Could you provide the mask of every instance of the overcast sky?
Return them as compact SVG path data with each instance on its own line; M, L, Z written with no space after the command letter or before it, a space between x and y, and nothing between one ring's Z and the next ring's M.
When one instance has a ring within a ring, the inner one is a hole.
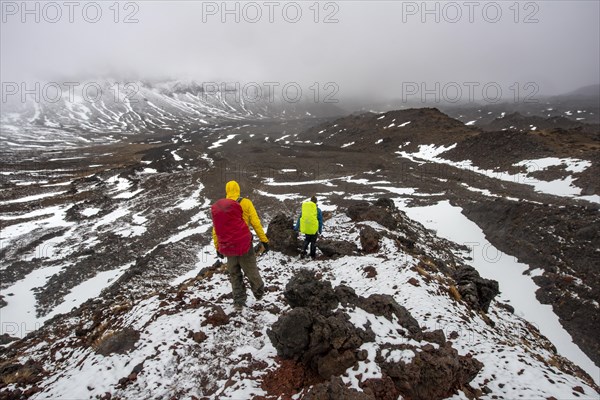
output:
M463 86L465 82L496 83L507 93L514 82L522 86L533 81L542 94L558 94L600 81L600 1L586 1L546 1L524 2L503 1L495 2L429 2L425 11L421 2L363 1L312 2L228 3L228 8L240 11L223 15L222 2L166 1L120 2L117 13L112 1L92 4L83 2L70 9L60 1L49 7L43 2L27 2L30 13L25 13L20 2L2 2L1 53L1 80L7 81L93 78L104 73L150 78L193 79L200 82L221 81L298 82L302 84L336 82L341 96L397 98L407 84L445 85L451 81ZM123 23L126 18L137 22Z

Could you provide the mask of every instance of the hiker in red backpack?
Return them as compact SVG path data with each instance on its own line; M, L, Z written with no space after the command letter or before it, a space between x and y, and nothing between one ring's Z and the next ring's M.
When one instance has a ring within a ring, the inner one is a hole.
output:
M252 226L266 252L269 248L268 241L263 229L259 218L252 202L246 198L240 197L240 186L236 181L231 181L226 184L226 198L219 200L211 206L213 225L213 240L219 258L227 257L227 266L233 294L234 307L237 311L241 311L245 305L247 295L243 279L245 275L249 282L254 297L259 300L264 296L264 284L257 267L255 251L252 245L252 235L249 227Z
M303 259L306 255L306 251L310 244L310 255L313 260L316 258L316 242L318 234L322 234L323 222L322 212L317 206L317 198L313 195L310 200L303 203L301 214L294 228L295 231L299 231L305 235L303 247L301 255Z

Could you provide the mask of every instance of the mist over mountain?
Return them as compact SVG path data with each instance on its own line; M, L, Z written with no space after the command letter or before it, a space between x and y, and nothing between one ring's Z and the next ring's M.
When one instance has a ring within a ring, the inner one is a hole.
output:
M0 399L309 399L313 400L480 399L597 399L600 393L600 276L598 272L600 241L600 2L576 1L562 2L0 2ZM248 225L264 290L257 287L256 271L243 305L232 257L221 257L213 239L213 205L226 196L235 198L252 224L236 219L240 242L246 243ZM319 228L314 254L305 254L306 223Z

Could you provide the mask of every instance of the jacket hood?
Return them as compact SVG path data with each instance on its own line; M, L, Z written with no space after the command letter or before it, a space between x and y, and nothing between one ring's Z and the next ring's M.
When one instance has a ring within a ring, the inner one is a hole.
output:
M229 181L226 185L226 198L228 199L237 200L240 196L240 188L239 184L235 181Z

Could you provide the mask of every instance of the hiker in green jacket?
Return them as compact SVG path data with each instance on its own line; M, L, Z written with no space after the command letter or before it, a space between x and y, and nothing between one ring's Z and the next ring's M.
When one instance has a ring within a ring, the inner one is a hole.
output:
M319 234L322 234L323 222L322 212L317 206L317 198L313 195L310 200L303 203L301 214L296 223L294 230L299 231L305 235L301 257L305 258L307 249L310 244L310 255L313 260L316 258L316 241Z

